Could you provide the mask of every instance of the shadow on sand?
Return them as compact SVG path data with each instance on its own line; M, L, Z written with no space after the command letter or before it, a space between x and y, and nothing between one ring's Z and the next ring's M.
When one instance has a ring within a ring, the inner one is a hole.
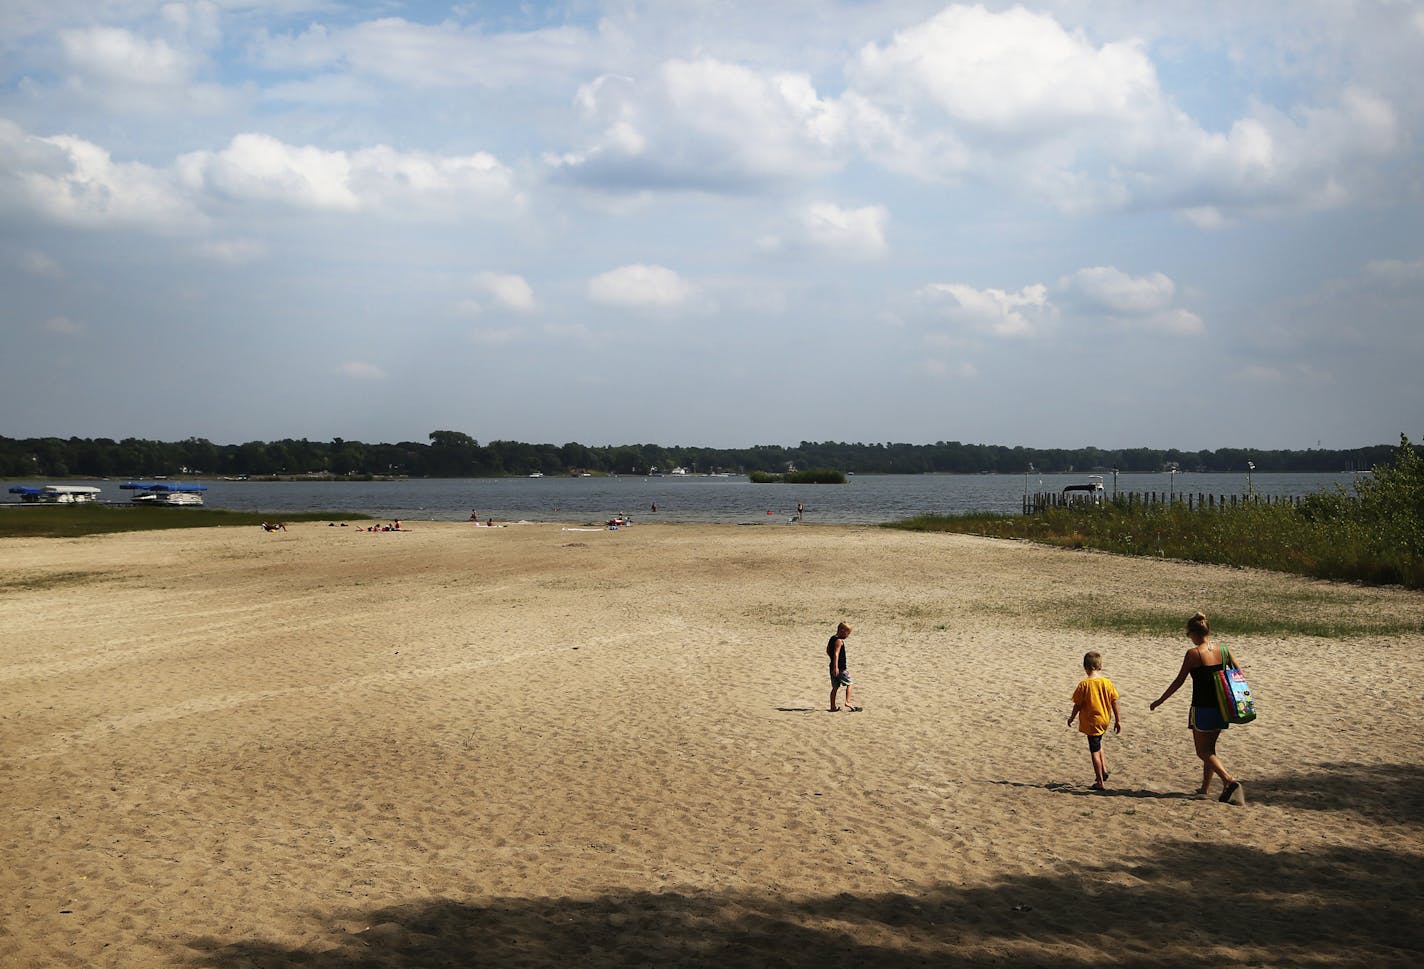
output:
M265 939L193 939L183 953L190 964L215 969L403 969L480 966L672 966L713 969L784 966L788 969L1019 966L1088 967L1108 963L1170 969L1216 964L1288 966L1415 966L1424 956L1424 922L1417 917L1421 891L1416 873L1421 855L1382 847L1364 851L1339 848L1270 852L1200 841L1172 841L1143 856L1071 873L1012 877L985 887L939 887L915 893L838 893L807 899L759 893L617 893L585 898L500 898L477 903L439 898L419 899L395 907L316 914L323 922L320 941L298 949Z

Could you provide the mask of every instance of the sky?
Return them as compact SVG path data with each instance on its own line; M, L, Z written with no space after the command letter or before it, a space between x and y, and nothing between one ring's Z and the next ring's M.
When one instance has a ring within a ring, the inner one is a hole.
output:
M291 0L4 0L0 15L0 435L160 439L424 441L437 428L488 440L736 447L813 441L1000 444L1033 447L1346 448L1424 438L1424 83L1424 3L1403 0L1274 0L1156 4L1125 0L1028 0L1018 4L859 0L688 0L458 3Z

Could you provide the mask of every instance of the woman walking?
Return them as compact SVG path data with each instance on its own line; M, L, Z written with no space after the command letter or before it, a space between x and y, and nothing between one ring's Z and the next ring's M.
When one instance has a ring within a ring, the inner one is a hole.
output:
M1224 788L1219 800L1223 802L1244 803L1244 788L1227 770L1216 751L1218 735L1229 726L1222 713L1216 695L1215 678L1223 670L1225 654L1223 649L1211 641L1207 617L1198 611L1187 622L1187 636L1194 645L1186 653L1177 676L1159 698L1150 704L1150 709L1154 711L1181 687L1190 674L1192 681L1192 697L1188 720L1197 754L1203 765L1202 783L1196 793L1202 797L1208 796L1214 775L1221 777Z

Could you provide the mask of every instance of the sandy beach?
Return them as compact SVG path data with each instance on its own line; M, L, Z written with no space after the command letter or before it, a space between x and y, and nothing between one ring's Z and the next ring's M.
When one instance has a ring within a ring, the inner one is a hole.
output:
M845 966L1416 966L1424 956L1424 634L1340 638L1233 636L1230 613L1250 601L1304 617L1418 620L1424 596L1263 573L874 528L641 524L616 531L541 523L498 528L414 521L397 534L320 524L128 534L72 540L0 540L0 967L26 967ZM1222 756L1247 785L1244 808L1189 797L1201 774L1185 724L1189 688L1149 714L1187 649L1181 623L1199 607L1245 665L1262 717L1221 737ZM1065 721L1085 650L1098 649L1123 698L1124 732L1105 741L1112 790L1096 794L1085 742ZM861 713L828 713L824 645L839 619L855 627L848 649ZM1163 614L1161 629L1134 634L1091 631L1082 620L1100 609Z

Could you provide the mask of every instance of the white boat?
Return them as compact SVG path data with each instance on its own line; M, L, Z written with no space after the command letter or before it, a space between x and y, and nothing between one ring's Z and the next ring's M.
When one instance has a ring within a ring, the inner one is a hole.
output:
M1104 503L1105 492L1103 475L1089 475L1086 483L1066 486L1062 490L1063 497L1070 502L1086 502L1100 505Z
M20 495L21 501L36 503L88 503L96 501L101 489L93 486L78 486L47 485L43 486L19 486L9 488L10 493Z
M132 504L166 506L201 506L204 502L203 493L207 490L206 486L200 485L134 482L119 485L121 489L131 490L139 492L130 499Z

